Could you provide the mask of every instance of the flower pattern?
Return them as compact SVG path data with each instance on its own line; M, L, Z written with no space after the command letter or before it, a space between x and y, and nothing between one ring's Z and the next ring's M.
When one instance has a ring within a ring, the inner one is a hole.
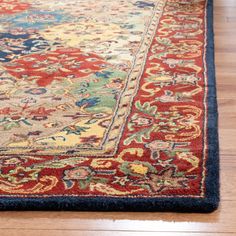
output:
M8 170L10 171L6 174L0 173L0 175L3 179L6 178L9 183L15 184L19 184L26 183L30 181L33 181L38 180L38 176L39 170L33 170L30 168L26 168L19 166L14 169Z

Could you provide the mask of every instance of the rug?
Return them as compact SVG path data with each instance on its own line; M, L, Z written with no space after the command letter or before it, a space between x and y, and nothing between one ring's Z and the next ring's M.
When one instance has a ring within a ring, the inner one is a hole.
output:
M215 88L212 1L202 0L97 0L0 0L0 128L1 132L0 149L0 210L88 210L111 211L157 211L210 212L217 208L219 200L217 109Z

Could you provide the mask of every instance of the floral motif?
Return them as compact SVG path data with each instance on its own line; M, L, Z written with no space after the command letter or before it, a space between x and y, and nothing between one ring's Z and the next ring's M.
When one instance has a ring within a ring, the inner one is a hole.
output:
M93 172L92 171L89 167L85 166L81 166L79 167L67 170L64 172L64 176L63 179L66 180L85 180L92 176Z
M18 184L26 183L30 181L37 181L39 176L39 170L32 169L30 168L26 168L19 166L14 169L10 170L7 174L0 173L0 175L2 178L6 178L9 182L9 183Z
M148 173L155 173L156 171L156 170L150 163L146 162L135 161L133 162L124 162L121 166L120 168L125 174L129 174L135 176L143 176L147 174Z
M12 156L14 157L5 157L0 159L0 166L3 165L1 166L6 166L17 165L23 162L23 161L20 157L14 156L16 157Z
M58 45L56 43L52 43L50 46L50 43L38 34L37 33L31 34L26 31L19 34L19 32L11 33L0 33L0 62L8 62L15 59L19 58L23 55L27 55L31 53L35 53L44 51L45 50L50 50L54 45Z
M62 23L66 21L71 20L70 16L63 14L63 12L59 11L49 11L41 10L35 11L30 8L28 11L22 11L21 13L12 15L8 18L4 18L4 22L7 22L11 27L29 29L42 29L49 26L50 24L53 25L60 23ZM24 5L27 7L27 4ZM0 21L1 23L1 18Z
M19 59L14 60L13 62L8 64L4 64L4 66L10 74L20 79L24 78L29 79L36 79L38 86L47 86L55 80L61 80L64 78L69 76L69 78L74 79L87 76L95 71L103 69L106 63L99 57L93 54L86 54L82 52L79 49L72 48L68 49L59 49L55 51L41 53L41 54L32 54ZM93 57L94 61L88 61Z
M187 188L186 181L187 183L187 178L182 176L180 173L180 175L176 175L175 170L170 168L170 169L163 170L162 172L157 175L158 174L150 174L147 179L139 181L137 181L139 185L140 184L144 184L144 185L149 187L151 191L156 192L160 192L167 188L167 189L174 188Z
M0 120L0 126L2 126L4 130L9 130L13 128L17 128L22 126L20 125L23 125L30 126L31 124L28 120L27 118L18 116L16 115L17 116L5 117Z
M45 93L48 91L44 88L32 88L24 92L27 93L34 95L40 95Z

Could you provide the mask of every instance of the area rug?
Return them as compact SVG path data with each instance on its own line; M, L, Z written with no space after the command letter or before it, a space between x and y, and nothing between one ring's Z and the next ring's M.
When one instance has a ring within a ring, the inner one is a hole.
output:
M147 0L143 1L131 0L0 0L0 128L1 132L0 145L0 210L83 210L116 211L157 211L210 212L217 208L219 201L217 111L215 87L212 9L212 1L200 0Z

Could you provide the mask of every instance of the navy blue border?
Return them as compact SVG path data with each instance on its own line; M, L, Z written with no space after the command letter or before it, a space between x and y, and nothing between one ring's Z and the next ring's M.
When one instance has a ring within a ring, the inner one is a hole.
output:
M150 211L148 212L161 211L188 212L212 212L218 207L219 201L219 155L218 132L218 117L216 95L215 69L214 58L214 45L213 22L213 0L208 0L207 7L207 26L208 30L207 35L207 48L206 55L208 72L208 129L209 151L208 159L206 165L206 195L204 199L188 198L138 198L134 199L130 198L123 198L95 197L91 198L75 197L58 197L36 198L10 198L6 197L0 198L0 210L47 210L94 211Z

